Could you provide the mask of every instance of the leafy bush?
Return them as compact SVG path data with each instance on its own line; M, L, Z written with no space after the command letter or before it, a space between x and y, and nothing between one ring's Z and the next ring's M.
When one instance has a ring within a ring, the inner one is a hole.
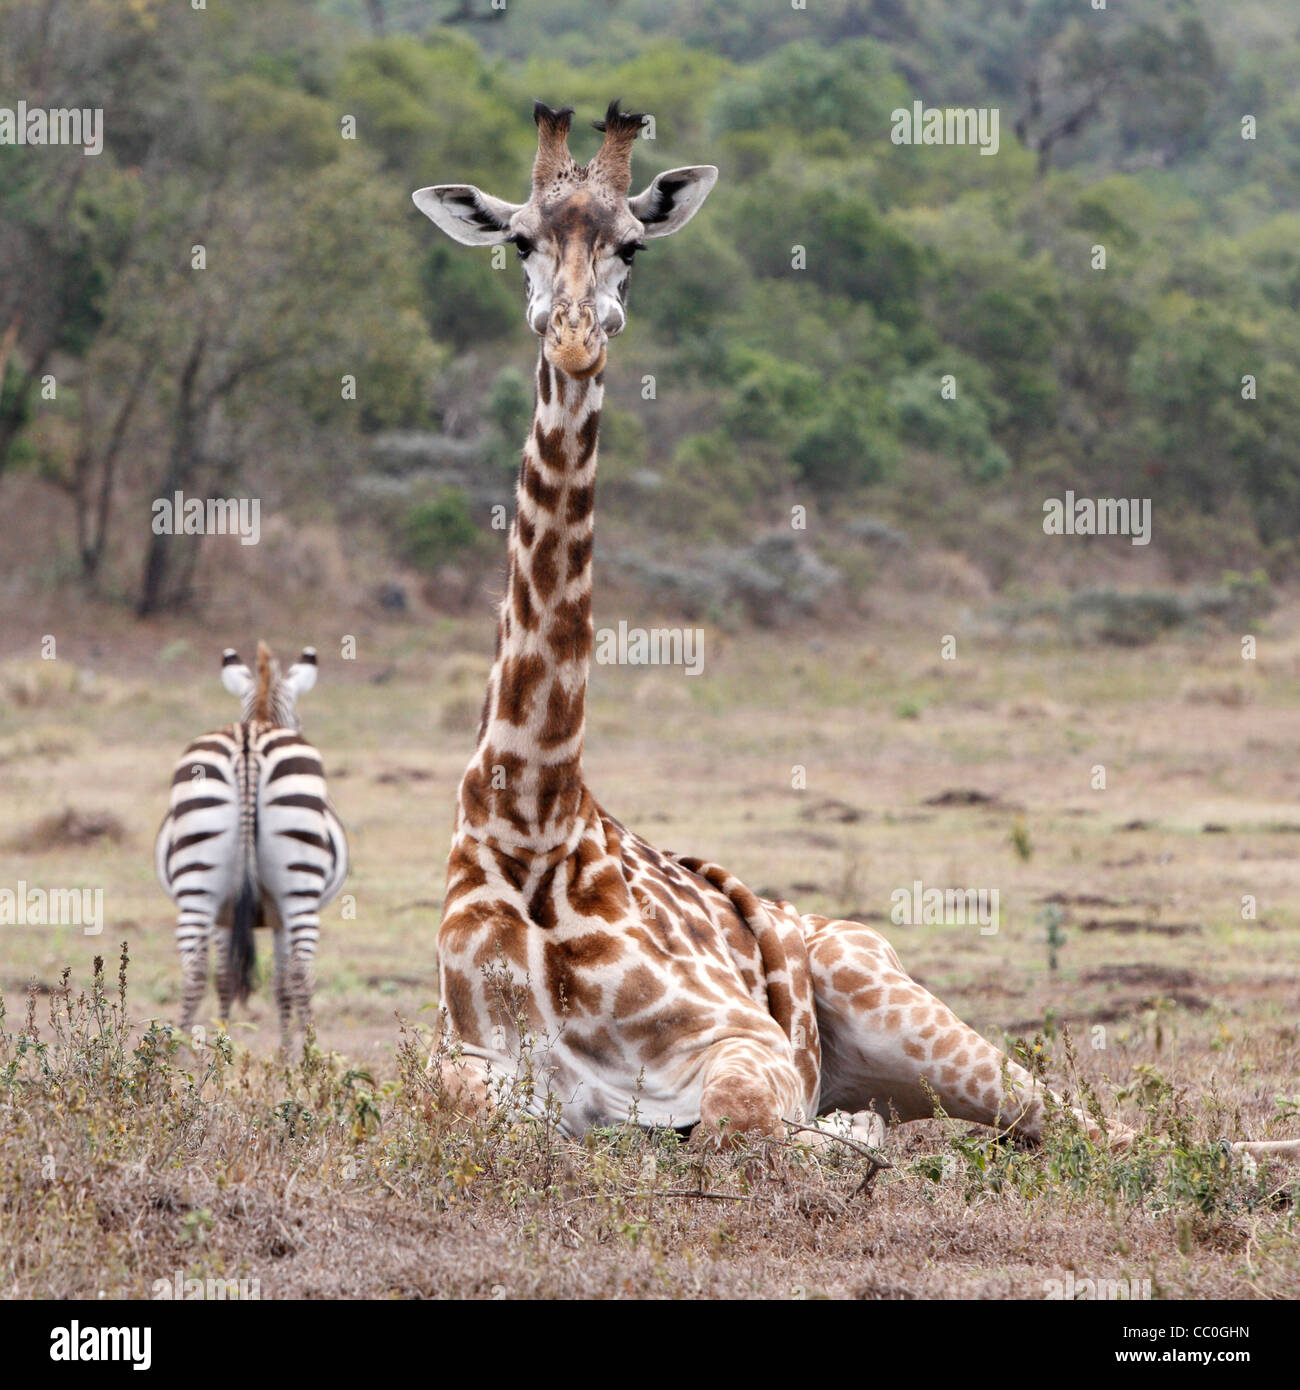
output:
M443 490L436 498L413 505L406 514L403 525L403 553L406 560L417 568L426 571L433 571L479 545L481 535L470 514L466 495L459 489L449 488Z
M487 417L510 444L522 443L532 417L533 397L530 382L521 371L512 366L506 366L495 376L487 403Z
M955 461L966 476L978 481L989 481L1002 476L1011 467L1007 455L992 439L987 411L971 390L958 386L956 398L944 399L940 393L941 371L933 367L894 380L890 385L889 399L905 438L911 442L947 455Z

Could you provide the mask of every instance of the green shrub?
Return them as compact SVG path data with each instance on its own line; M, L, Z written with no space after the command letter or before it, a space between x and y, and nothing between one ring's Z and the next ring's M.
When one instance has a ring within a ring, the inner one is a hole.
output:
M958 463L966 476L977 481L987 481L1000 477L1010 469L1010 462L1005 452L991 437L989 416L985 407L972 391L959 387L956 398L946 399L940 395L941 367L932 366L897 379L890 384L889 398L906 440L946 455Z
M414 504L408 511L403 521L403 554L405 559L419 570L433 571L477 546L481 535L470 515L466 495L459 489L449 487L431 500Z

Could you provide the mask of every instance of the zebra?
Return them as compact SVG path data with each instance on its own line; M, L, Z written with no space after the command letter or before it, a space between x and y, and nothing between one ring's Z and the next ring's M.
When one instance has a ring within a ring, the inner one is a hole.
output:
M222 684L242 701L240 722L202 735L188 746L175 766L168 810L155 841L155 867L161 886L178 907L177 940L182 966L181 1030L188 1032L207 983L209 941L216 926L219 1017L228 1021L233 1000L246 1001L253 983L254 927L269 925L273 928L276 997L284 1050L290 1048L292 1011L304 1030L309 1026L320 909L336 896L348 872L348 847L344 830L328 798L320 754L300 734L296 702L317 680L316 652L309 646L283 676L267 644L259 641L257 678L232 648L222 652Z

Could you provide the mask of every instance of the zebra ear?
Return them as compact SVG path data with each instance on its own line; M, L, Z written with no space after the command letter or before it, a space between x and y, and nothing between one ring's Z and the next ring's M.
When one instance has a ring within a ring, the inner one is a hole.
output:
M313 688L317 679L316 653L314 648L308 647L303 649L300 660L290 667L284 679L286 685L298 696Z
M222 683L226 690L241 699L252 690L254 682L252 674L248 667L240 661L237 652L233 649L227 649L223 652Z

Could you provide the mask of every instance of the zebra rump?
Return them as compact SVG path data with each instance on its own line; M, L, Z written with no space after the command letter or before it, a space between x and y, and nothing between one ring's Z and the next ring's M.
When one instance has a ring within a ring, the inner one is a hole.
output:
M190 744L175 767L169 811L156 838L155 861L160 883L179 908L178 937L183 956L189 946L205 946L213 925L231 927L229 972L241 1001L251 992L255 963L254 928L268 924L288 930L291 949L313 948L319 935L318 911L336 896L349 869L346 836L328 799L322 763L317 749L292 729L252 720L211 732Z

